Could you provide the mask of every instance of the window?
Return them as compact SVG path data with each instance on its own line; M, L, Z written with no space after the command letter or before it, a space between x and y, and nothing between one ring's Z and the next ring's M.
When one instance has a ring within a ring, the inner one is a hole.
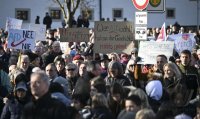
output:
M15 18L23 20L25 22L30 22L30 9L27 8L27 9L16 8L15 11Z
M175 18L175 9L174 8L170 8L169 10L169 7L166 11L166 18Z
M61 15L62 17L61 12L62 11L58 8L51 8L50 11L50 15L52 19L57 20L61 20Z
M123 17L123 9L121 8L117 9L113 9L113 18L120 19L124 18Z
M94 21L94 9L85 9L87 10L82 10L82 13L81 11L83 18L87 18L87 16L89 20Z

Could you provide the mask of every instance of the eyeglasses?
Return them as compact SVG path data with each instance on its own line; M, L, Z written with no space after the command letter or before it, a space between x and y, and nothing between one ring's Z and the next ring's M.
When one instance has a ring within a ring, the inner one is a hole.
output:
M67 69L67 71L74 71L76 69Z
M133 65L129 65L129 67L133 67L135 65L131 64Z

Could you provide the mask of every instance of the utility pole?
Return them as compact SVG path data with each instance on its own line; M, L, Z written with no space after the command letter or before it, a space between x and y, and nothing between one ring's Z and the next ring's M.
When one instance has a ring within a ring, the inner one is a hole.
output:
M99 0L99 17L101 21L102 18L102 0Z
M197 0L197 31L199 31L199 0Z

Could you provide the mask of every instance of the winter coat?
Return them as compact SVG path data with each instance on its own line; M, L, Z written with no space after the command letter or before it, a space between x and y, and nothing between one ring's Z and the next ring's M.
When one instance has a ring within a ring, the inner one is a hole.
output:
M108 108L104 107L95 107L97 108L93 108L92 111L92 119L114 119L114 117Z
M2 112L1 117L1 119L20 119L20 118L24 105L29 101L27 100L20 101L15 98L13 99L9 99L5 105Z
M130 86L131 84L128 78L122 75L119 76L115 78L110 77L106 77L105 79L106 83L106 85L110 85L110 86L114 84L116 82L122 85L123 86Z
M57 100L50 97L52 96L48 93L46 93L46 94L37 100L34 100L34 99L29 103L26 105L25 106L22 115L21 119L67 119L68 115L67 114L67 109L65 105L61 102L60 102Z

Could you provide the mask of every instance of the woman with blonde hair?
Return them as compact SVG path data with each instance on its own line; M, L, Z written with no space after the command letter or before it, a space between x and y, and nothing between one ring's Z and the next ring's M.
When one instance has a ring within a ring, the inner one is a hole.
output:
M154 110L148 109L142 109L136 113L136 115L135 119L155 119L156 115L155 114L153 111Z
M178 67L175 63L168 63L163 66L164 74L163 82L163 86L169 91L168 89L174 88L181 80L183 77L181 72Z

